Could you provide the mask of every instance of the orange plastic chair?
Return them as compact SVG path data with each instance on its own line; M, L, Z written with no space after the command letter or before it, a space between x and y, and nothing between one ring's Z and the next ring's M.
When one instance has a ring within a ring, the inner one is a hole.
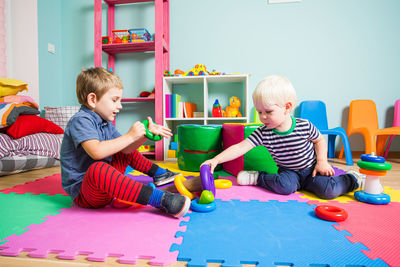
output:
M353 134L358 133L362 134L364 136L365 146L365 153L368 154L374 153L377 155L383 155L386 142L389 136L394 135L400 135L400 127L394 127L379 129L378 118L377 112L376 105L373 100L355 100L351 101L349 111L349 118L347 130L347 134L349 137ZM343 147L338 158L342 158L344 150Z
M400 99L398 99L395 103L394 110L393 127L400 127ZM395 136L393 135L391 135L389 139L388 143L386 147L384 156L385 158L386 159L388 155L392 140L393 140Z

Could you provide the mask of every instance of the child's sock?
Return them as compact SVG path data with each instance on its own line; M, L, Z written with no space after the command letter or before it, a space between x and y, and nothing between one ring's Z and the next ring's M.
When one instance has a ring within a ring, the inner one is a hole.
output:
M167 172L167 170L158 166L158 168L154 175L155 176L161 175Z
M154 188L152 194L150 197L149 202L148 200L148 205L150 205L157 208L160 207L161 200L165 192L161 190Z

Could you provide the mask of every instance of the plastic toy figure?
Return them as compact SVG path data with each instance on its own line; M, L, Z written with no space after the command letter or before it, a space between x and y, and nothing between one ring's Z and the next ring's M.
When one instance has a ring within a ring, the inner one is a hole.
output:
M205 66L201 64L196 64L194 68L185 73L184 76L201 76L208 75L208 72Z
M226 107L225 111L223 111L224 118L225 117L242 117L242 115L240 111L239 110L240 105L241 107L241 102L239 98L235 96L232 96L229 100L229 106Z

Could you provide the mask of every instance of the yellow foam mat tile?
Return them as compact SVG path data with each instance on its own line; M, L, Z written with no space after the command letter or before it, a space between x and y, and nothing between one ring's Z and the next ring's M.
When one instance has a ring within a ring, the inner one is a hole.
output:
M337 201L338 202L346 203L350 201L357 201L354 197L354 192L351 192L334 199L328 200L318 198L315 194L309 192L303 191L299 191L300 197L305 199L314 200L321 202ZM388 194L391 198L391 202L400 202L400 191L397 191L389 187L384 187L384 193Z

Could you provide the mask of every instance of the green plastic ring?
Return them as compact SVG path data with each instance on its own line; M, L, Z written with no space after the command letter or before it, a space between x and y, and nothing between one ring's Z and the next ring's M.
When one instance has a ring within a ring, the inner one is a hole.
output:
M391 169L392 167L392 165L391 164L386 162L382 163L371 162L365 161L358 161L357 164L360 168L368 170L381 171L387 171Z
M156 141L160 141L163 137L160 135L155 135L151 132L148 130L148 126L149 124L148 120L143 120L142 123L144 124L146 132L146 137L151 140Z

